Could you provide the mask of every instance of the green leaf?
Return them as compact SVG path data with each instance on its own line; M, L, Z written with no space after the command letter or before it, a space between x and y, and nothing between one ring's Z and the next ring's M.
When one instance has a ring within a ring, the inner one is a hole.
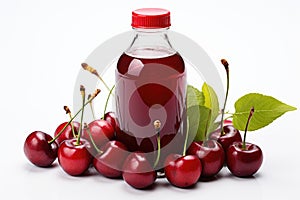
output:
M249 115L250 110L253 105L254 109L254 112L248 127L248 131L253 131L264 127L270 124L276 119L281 116L286 112L296 110L296 108L286 104L272 97L261 94L255 93L252 93L244 95L235 102L235 112L233 116L233 124L237 130L245 130L245 126Z
M203 141L205 138L206 125L207 125L209 118L210 109L203 106L197 105L193 105L195 106L190 106L187 110L187 114L189 123L189 127L188 132L189 136L189 140L199 141Z
M204 105L204 97L203 93L196 88L190 85L188 85L187 88L187 108L192 107L190 106L200 105Z
M214 123L219 114L220 109L219 104L218 97L216 93L212 87L206 83L204 83L202 87L202 91L204 96L205 101L204 102L204 106L207 108L211 109L211 116L210 123L208 129L208 133L209 133L214 130Z

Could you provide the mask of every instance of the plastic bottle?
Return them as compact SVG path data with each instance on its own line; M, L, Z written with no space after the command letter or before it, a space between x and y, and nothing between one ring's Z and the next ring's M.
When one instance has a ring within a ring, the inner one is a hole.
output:
M116 86L115 90L116 98L116 113L118 118L121 131L116 134L117 139L124 143L130 151L142 151L146 153L154 152L153 158L158 146L157 140L158 134L153 125L154 120L159 120L161 123L159 134L161 146L161 160L170 153L182 153L186 130L186 71L184 61L180 54L172 47L168 37L168 30L170 26L170 13L168 10L156 8L145 8L132 11L132 26L134 33L134 37L131 44L120 57L117 64L116 75Z

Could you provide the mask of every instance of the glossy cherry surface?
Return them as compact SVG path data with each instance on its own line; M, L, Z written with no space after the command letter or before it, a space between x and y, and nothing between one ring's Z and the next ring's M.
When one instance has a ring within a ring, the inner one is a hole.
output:
M244 151L242 148L242 142L235 142L235 143L231 145L228 149L227 154L227 166L231 173L239 177L246 177L251 176L257 172L261 166L261 165L263 161L263 156L262 151L259 146L250 143L246 143L246 148Z
M119 125L115 112L111 112L113 111L105 113L104 117L104 121L105 120L112 125L112 128L113 126L115 132L120 132L120 129Z
M62 142L59 148L58 153L58 160L61 167L67 174L74 176L82 175L89 167L92 160L92 157L88 150L90 143L86 140L81 138L80 140L80 144L76 145L77 139L73 138L73 139L66 140Z
M47 167L51 165L55 160L57 158L58 146L56 142L55 141L50 144L47 142L52 140L53 138L48 134L41 131L34 131L28 135L25 141L23 149L26 157L27 157L30 162L37 166L42 167Z
M122 177L122 168L124 161L128 155L128 153L127 149L125 145L118 141L109 141L101 149L102 152L97 155L96 156L93 160L93 165L96 170L101 174L104 176L111 178L117 178Z
M111 124L104 120L100 119L96 120L95 120L88 124L89 129L92 137L94 141L98 148L114 138L114 129ZM91 140L87 130L84 130L82 136L82 138L84 138L90 142L91 142ZM93 148L92 146L91 148Z
M166 158L164 170L165 171L165 175L167 179L172 185L183 188L190 187L196 184L198 180L200 177L202 170L202 165L198 157L194 155L190 155L184 156L177 154L171 154Z
M138 152L134 152L130 154L129 155L126 159L123 166L123 172L122 176L126 183L135 188L140 189L148 188L150 186L155 182L156 178L156 173L146 158L144 153Z
M73 137L72 127L71 124L69 124L60 135L56 140L58 144L62 144L60 143L67 139L72 139ZM54 133L54 137L56 137L65 126L68 122L63 122L65 123L61 123L56 129ZM74 132L77 136L78 130L79 132L80 123L75 121L70 123L73 123L74 131Z
M217 130L212 133L211 132L210 139L212 139L217 140L222 146L225 152L226 152L229 146L235 142L241 142L242 140L241 134L240 134L239 130L238 130L232 125L226 125L223 127L224 133L225 134L221 134L220 131L220 129Z
M222 168L224 164L225 156L225 155L224 151L222 147L217 141L213 140L209 140L205 142L192 142L192 143L188 149L187 153L190 155L195 155L200 159L202 166L202 170L201 177L211 177L216 175Z

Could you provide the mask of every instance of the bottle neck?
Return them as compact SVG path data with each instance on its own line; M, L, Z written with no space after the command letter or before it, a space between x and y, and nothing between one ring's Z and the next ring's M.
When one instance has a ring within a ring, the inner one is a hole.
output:
M130 46L125 52L127 54L134 57L153 58L167 57L176 53L171 44L168 37L168 28L150 29L133 28L134 32L134 38Z

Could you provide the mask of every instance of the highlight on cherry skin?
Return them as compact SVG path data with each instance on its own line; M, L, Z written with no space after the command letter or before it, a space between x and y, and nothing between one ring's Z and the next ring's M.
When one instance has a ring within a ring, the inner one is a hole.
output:
M202 169L201 178L210 178L218 174L223 167L224 163L225 155L224 151L222 147L217 141L213 140L208 140L204 142L201 141L197 142L192 142L190 146L187 151L187 154L197 156L199 160L200 160L202 165Z
M100 147L106 143L114 138L114 129L111 124L107 121L102 119L98 119L89 123L88 125L91 135L92 136L89 135L86 130L83 130L82 134L82 138L86 139L87 141L91 142L91 136L92 138L97 147ZM90 149L91 147L91 152L94 156L96 151L93 146L91 144Z
M108 142L104 145L103 145L98 153L93 159L93 165L96 170L101 174L106 177L111 178L121 178L122 176L122 166L124 162L124 161L128 155L128 152L126 146L122 143L118 141L113 140Z
M80 123L75 121L73 121L72 124L71 124L67 125L69 122L64 122L59 125L56 129L54 133L54 137L56 137L58 134L62 134L56 139L56 141L59 145L65 140L75 138L78 133L80 125ZM73 132L72 127L73 126L75 136L74 134L73 136ZM63 131L64 132L60 133L62 130L63 128ZM67 127L64 129L66 125Z
M92 161L92 156L87 148L91 145L90 144L86 139L80 138L79 144L77 138L72 138L74 139L65 140L60 146L58 152L58 160L59 164L64 171L68 174L72 176L77 176L81 175L87 171Z
M178 154L171 154L166 158L164 166L165 175L168 181L173 185L182 188L188 188L194 186L198 181L202 172L202 165L198 157L194 155L187 155L183 156Z
M129 154L124 163L122 169L123 172L122 175L124 181L134 188L139 189L143 189L148 188L153 185L157 177L157 175L155 171L147 159L144 153L142 152L133 152Z
M57 157L58 148L58 144L54 141L50 143L47 141L50 141L54 138L48 134L44 132L40 131L34 131L28 135L25 141L23 149L26 156L30 162L39 167L50 167Z
M246 138L248 127L255 111L254 107L253 106L250 110L248 118L246 123L243 140L242 142L235 142L231 145L229 147L227 151L227 166L231 173L236 176L241 177L247 177L251 176L257 172L261 166L263 161L263 155L262 151L259 146L256 145L251 143L246 142Z

